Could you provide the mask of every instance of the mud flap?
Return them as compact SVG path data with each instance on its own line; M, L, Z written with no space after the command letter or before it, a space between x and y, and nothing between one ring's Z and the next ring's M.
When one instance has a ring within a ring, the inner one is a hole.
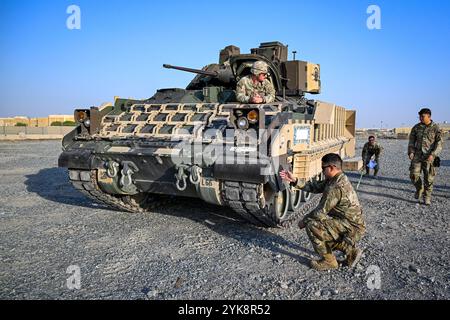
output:
M98 167L98 164L91 150L68 150L70 151L65 151L59 156L58 161L58 167L64 167L74 169L90 170Z

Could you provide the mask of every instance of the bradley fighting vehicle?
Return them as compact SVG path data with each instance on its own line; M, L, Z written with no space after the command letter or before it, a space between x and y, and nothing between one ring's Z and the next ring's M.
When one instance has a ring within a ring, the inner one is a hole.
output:
M320 65L294 59L288 61L288 47L278 42L263 43L248 54L241 54L239 47L229 46L220 51L219 63L209 64L201 70L163 65L168 68L195 73L195 77L185 89L160 89L151 98L144 100L115 98L114 104L75 110L75 119L79 126L63 138L63 152L59 158L59 166L68 168L71 183L89 197L121 210L136 212L150 211L166 195L189 197L198 197L209 203L230 207L251 223L271 227L289 225L295 217L311 210L318 200L318 196L294 189L279 179L279 170L291 169L297 178L306 180L321 179L321 156L334 151L346 159L355 156L355 112L337 105L307 98L305 94L319 94L321 89ZM249 74L253 63L258 60L266 62L269 67L268 78L273 84L277 93L275 102L262 104L242 104L237 101L235 89L238 81Z

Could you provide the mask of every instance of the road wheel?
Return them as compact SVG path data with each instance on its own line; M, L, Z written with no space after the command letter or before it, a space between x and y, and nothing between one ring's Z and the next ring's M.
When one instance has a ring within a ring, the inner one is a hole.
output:
M290 193L290 203L289 210L295 211L300 207L302 203L302 199L301 195L302 191L298 189L292 189Z

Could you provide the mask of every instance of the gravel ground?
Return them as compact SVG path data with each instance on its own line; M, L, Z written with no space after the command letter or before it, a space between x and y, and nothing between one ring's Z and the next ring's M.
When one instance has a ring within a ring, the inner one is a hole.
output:
M382 164L381 177L377 179L364 178L358 190L368 226L367 234L360 243L365 251L362 262L353 271L343 267L339 270L321 273L308 269L308 259L315 256L305 232L296 229L259 229L244 223L230 210L205 204L201 200L182 199L154 213L136 214L114 211L92 202L74 189L68 182L66 170L57 168L57 159L61 150L59 141L29 142L0 142L0 299L314 299L450 299L450 248L449 244L450 170L450 143L446 142L442 156L442 167L438 170L432 206L426 207L416 203L408 176L408 161L406 155L406 140L385 140L381 142L385 149ZM72 274L67 272L69 266L78 266L81 274L81 289L68 289L67 280ZM349 173L351 180L356 186L359 176ZM357 155L361 152L362 142L358 142Z

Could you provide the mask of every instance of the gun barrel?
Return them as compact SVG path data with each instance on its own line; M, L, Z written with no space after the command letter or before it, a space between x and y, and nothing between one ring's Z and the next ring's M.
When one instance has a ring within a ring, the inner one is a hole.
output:
M187 67L174 66L167 64L163 64L163 67L169 69L174 69L182 71L200 74L216 77L218 74L217 72L200 70L199 69L185 68Z

